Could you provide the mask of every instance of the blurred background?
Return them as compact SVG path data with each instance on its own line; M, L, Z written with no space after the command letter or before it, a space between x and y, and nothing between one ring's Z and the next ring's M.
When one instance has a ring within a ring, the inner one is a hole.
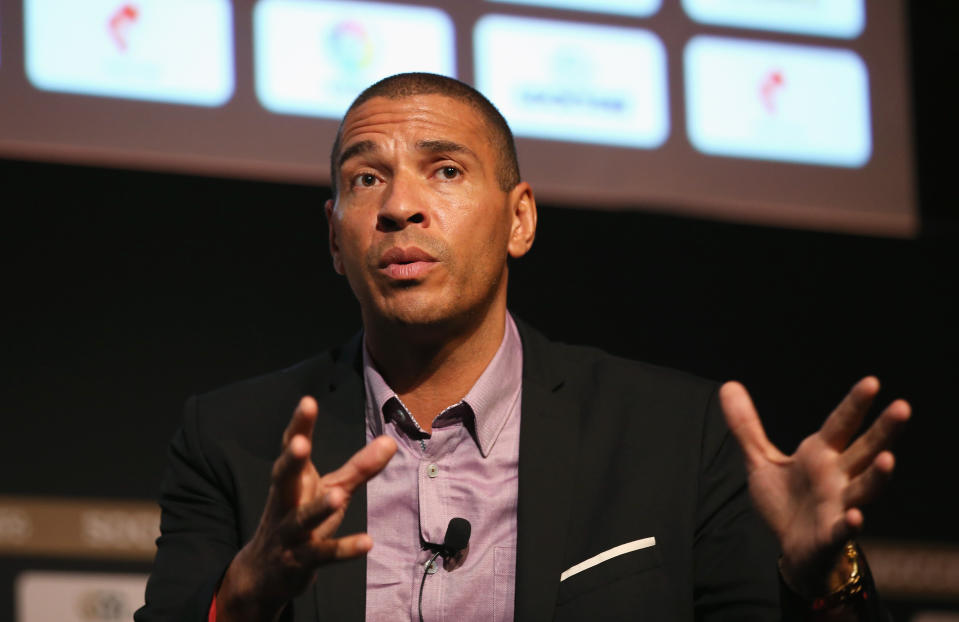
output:
M400 70L427 70L453 75L477 86L499 106L517 134L523 173L537 191L541 222L534 250L511 267L511 310L550 336L718 379L741 379L751 391L772 439L787 451L812 431L859 377L875 373L883 383L882 404L901 396L913 402L915 417L897 446L898 470L884 497L867 510L863 543L884 598L898 621L959 620L954 391L959 375L959 208L954 190L955 106L952 94L957 5L949 0L709 1L377 3L298 0L90 0L0 0L0 174L3 312L0 520L0 620L121 620L140 604L157 532L156 498L170 440L188 395L284 367L349 338L359 328L358 309L345 282L330 267L322 205L329 193L328 152L340 115L361 87Z

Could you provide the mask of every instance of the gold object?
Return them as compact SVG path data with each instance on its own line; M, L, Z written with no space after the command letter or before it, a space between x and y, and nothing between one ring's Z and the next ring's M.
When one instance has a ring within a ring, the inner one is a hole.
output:
M813 600L812 607L813 611L821 611L838 608L853 600L859 599L864 587L862 574L859 563L859 550L851 540L845 546L843 553L847 564L850 568L849 575L840 586L825 596Z

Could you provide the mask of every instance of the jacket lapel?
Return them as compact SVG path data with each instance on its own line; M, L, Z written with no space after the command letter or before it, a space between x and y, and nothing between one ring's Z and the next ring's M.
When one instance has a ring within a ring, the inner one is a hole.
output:
M365 390L362 377L361 334L357 336L337 352L333 370L327 385L317 385L314 395L317 399L320 413L314 433L312 458L321 475L341 466L366 443ZM365 620L366 562L364 557L348 561L322 566L318 571L314 589L317 620ZM367 508L366 489L364 485L354 493L337 534L341 535L366 532Z
M553 346L543 337L525 325L518 322L523 343L524 361L519 468L519 483L515 620L522 621L552 619L555 607L563 561L572 494L571 487L577 467L579 428L578 401L566 385L566 379Z

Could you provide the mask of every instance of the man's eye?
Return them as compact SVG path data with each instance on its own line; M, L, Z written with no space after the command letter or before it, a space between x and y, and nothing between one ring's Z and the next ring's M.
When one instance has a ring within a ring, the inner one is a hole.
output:
M377 181L376 176L370 173L364 173L357 176L354 180L354 185L364 187L370 187L375 185Z
M450 166L446 166L441 168L439 172L442 177L446 179L453 179L460 175L460 171L456 167Z

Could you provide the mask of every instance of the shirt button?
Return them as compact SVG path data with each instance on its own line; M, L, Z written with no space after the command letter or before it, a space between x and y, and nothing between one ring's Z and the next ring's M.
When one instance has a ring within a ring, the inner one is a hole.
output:
M437 477L439 470L438 466L434 463L430 463L427 468L427 475L431 478Z

